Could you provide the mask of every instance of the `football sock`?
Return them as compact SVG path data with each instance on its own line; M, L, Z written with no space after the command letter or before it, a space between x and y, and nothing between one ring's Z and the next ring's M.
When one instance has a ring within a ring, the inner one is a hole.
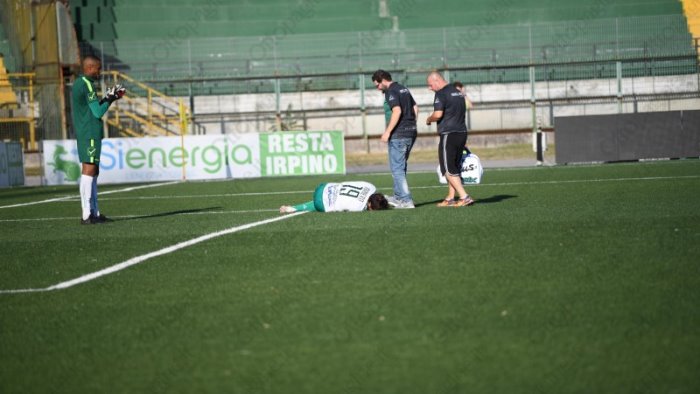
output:
M92 185L93 177L88 175L81 175L79 187L81 203L82 211L82 219L85 220L89 218L90 214L91 203Z
M90 202L91 206L90 209L94 216L97 217L100 215L97 199L97 176L93 177L92 176L91 191L91 197Z

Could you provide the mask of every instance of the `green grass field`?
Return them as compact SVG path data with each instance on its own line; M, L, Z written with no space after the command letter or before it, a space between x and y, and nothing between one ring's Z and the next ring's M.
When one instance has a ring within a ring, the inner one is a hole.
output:
M700 160L686 160L612 165L486 170L484 184L469 188L478 203L468 208L438 208L433 205L445 195L433 172L409 174L417 209L335 214L306 213L214 238L62 290L0 295L0 393L60 392L65 393L197 393L700 393ZM204 235L280 216L279 205L307 201L320 181L367 180L388 194L392 180L386 173L332 177L179 183L122 192L126 185L101 186L100 210L118 220L101 226L79 226L76 198L9 208L5 206L77 195L77 187L53 187L0 190L0 289L42 289Z

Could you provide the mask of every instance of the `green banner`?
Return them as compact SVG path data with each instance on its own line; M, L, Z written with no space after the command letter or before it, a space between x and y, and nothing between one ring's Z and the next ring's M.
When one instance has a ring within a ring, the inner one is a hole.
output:
M343 133L339 131L322 131L320 132L286 132L266 133L260 135L260 151L261 177L300 175L339 174L345 174L346 169L345 164L344 140Z

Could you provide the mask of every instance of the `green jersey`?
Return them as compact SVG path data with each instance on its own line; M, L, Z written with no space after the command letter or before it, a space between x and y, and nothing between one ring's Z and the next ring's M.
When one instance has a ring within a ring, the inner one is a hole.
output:
M87 76L81 75L75 81L72 90L72 114L77 143L78 154L81 163L87 163L98 164L100 160L101 150L101 141L103 137L103 126L102 117L108 109L110 104L109 102L100 103L96 89L95 88L95 80Z
M110 103L99 104L100 99L95 88L95 81L91 78L81 74L75 81L72 88L72 115L76 137L78 140L83 139L101 139L103 136L103 123L101 118L108 108Z

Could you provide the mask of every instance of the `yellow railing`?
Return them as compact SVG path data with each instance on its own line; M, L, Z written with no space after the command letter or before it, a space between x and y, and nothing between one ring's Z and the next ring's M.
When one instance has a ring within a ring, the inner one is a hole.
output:
M107 119L107 123L120 130L122 134L133 136L155 136L182 135L186 134L191 116L189 109L183 103L182 99L177 100L125 74L115 71L102 72L107 85L121 84L127 88L127 92L125 96L111 107ZM128 125L138 124L142 132L138 132Z
M0 75L0 109L3 113L0 117L0 124L4 124L5 133L2 137L7 139L20 141L24 149L37 150L36 133L36 123L34 93L34 85L35 73L6 73L2 72ZM27 129L21 129L21 127L14 127L14 125L27 124ZM28 130L26 138L23 131Z

